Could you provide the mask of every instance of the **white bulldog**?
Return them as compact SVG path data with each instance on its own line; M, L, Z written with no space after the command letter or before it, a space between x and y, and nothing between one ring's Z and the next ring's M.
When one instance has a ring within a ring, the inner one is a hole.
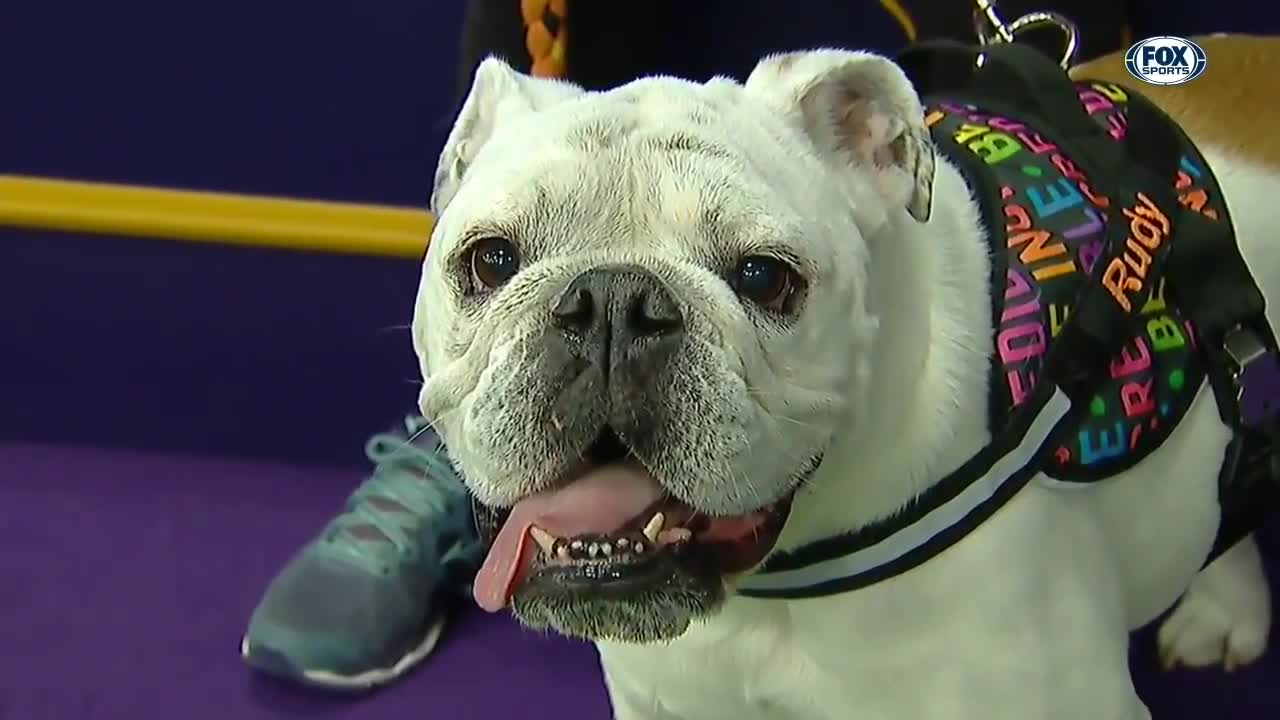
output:
M1217 476L1229 436L1206 385L1166 442L1130 471L1078 491L1038 476L977 528L922 565L853 591L795 600L743 597L735 591L767 558L892 517L986 445L993 327L987 230L961 173L931 148L920 99L898 65L874 54L826 50L767 57L743 85L723 78L701 84L655 76L603 94L520 74L496 59L483 62L441 158L432 204L437 216L417 300L412 334L425 380L420 400L472 492L492 549L475 583L476 600L489 611L510 607L525 624L597 642L617 720L1129 719L1149 717L1129 678L1127 635L1184 598L1160 635L1168 662L1236 665L1261 655L1269 628L1269 600L1255 544L1247 539L1200 573L1219 525ZM1270 235L1280 176L1201 143L1230 203L1239 243L1270 308L1280 307L1280 245Z

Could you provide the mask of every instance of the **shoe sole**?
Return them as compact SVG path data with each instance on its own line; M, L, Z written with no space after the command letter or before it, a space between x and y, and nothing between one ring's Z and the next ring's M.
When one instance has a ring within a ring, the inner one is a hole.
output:
M241 638L240 651L242 659L251 666L271 674L295 678L309 685L332 690L353 691L371 690L394 681L429 656L438 643L446 623L445 613L441 613L431 624L420 642L389 667L369 669L356 674L346 675L326 670L298 668L282 654L272 650L252 647L247 634Z

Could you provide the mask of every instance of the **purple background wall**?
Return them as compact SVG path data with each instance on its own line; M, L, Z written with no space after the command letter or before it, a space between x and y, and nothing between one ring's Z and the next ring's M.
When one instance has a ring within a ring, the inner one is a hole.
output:
M105 3L94 0L6 0L0 57L5 109L0 115L0 170L149 184L417 205L424 202L435 155L451 118L456 49L462 4L457 0L271 0L127 0Z
M100 2L93 0L12 0L5 4L0 59L0 172L419 206L425 203L434 160L453 112L455 56L462 3L453 1L215 0ZM0 439L45 440L344 463L359 462L364 437L413 407L415 371L405 330L416 281L416 262L266 251L101 237L76 237L0 229Z
M414 403L416 374L405 326L416 283L416 262L276 252L139 240L0 231L0 327L0 439L73 443L348 464L360 462L364 437L385 427Z

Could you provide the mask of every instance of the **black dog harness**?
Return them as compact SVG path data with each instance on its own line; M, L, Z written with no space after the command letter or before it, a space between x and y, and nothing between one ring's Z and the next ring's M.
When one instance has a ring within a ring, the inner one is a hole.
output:
M1058 483L1087 484L1127 470L1159 447L1184 415L1207 378L1223 421L1234 432L1219 475L1222 524L1212 558L1257 528L1280 495L1280 354L1264 313L1264 300L1237 248L1227 206L1204 158L1175 123L1134 91L1110 83L1075 82L1046 56L1018 43L975 47L942 42L910 48L898 61L921 93L935 146L964 173L991 229L993 324L989 444L898 514L867 528L776 555L737 589L742 596L803 599L854 590L905 572L939 554L988 518L1039 473Z

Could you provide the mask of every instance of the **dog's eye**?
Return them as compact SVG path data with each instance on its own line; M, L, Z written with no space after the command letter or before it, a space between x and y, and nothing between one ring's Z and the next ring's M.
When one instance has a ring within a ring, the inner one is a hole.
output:
M797 285L797 280L794 270L783 261L776 258L764 256L748 256L741 260L735 272L732 285L739 295L764 308L780 312L786 309L787 302L793 295Z
M476 243L470 254L470 268L471 278L476 289L488 291L496 289L511 279L519 269L519 256L514 246L507 240L500 238L486 238Z

